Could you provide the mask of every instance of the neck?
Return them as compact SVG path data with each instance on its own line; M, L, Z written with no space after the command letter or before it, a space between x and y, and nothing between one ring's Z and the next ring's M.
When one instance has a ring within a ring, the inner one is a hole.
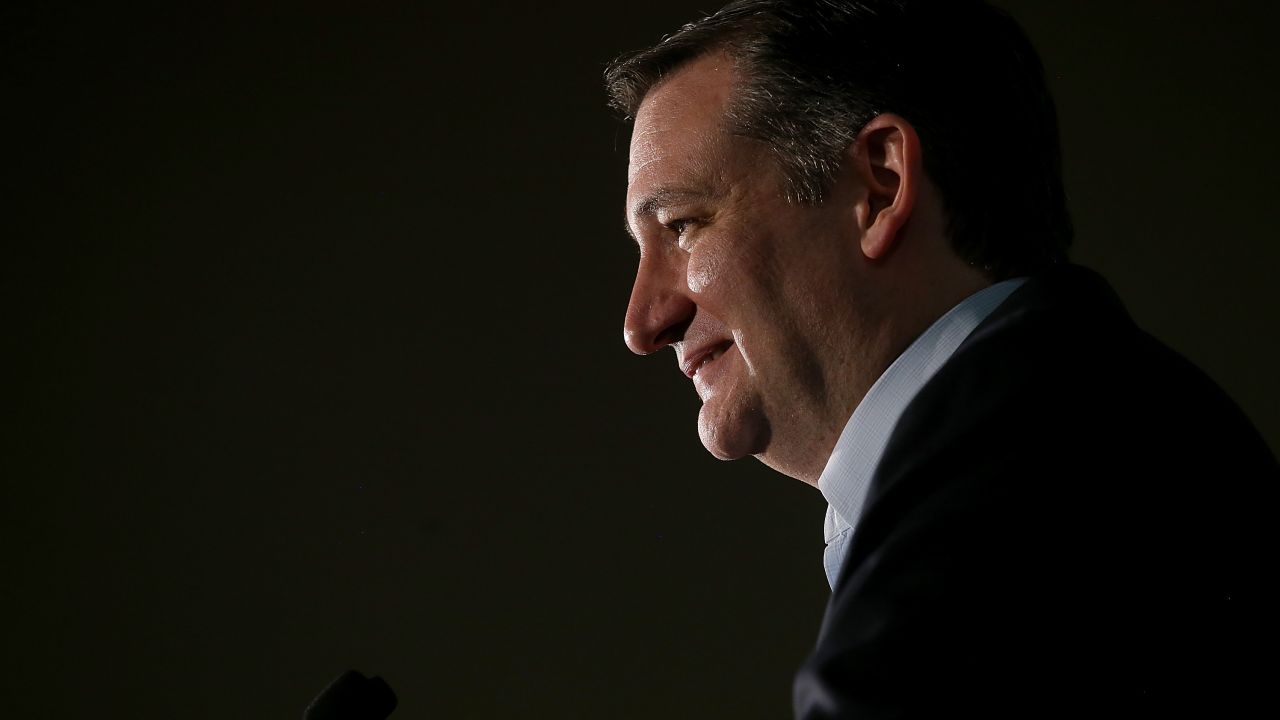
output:
M947 259L924 273L918 263L913 274L904 274L883 268L867 277L878 276L874 291L855 292L847 308L851 317L878 316L878 320L859 332L855 322L853 331L838 335L845 341L833 349L833 362L828 365L829 391L820 411L794 426L792 442L771 443L769 451L756 457L775 470L815 486L850 417L879 377L917 338L944 314L968 297L993 283L980 271L961 262L948 252ZM907 267L908 263L897 263L897 267Z

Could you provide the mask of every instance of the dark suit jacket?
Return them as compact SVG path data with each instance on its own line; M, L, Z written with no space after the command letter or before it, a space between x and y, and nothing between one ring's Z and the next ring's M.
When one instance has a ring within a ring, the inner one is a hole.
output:
M1063 266L1030 279L980 325L907 407L885 450L823 621L816 648L795 679L795 715L802 720L837 718L1241 717L1268 716L1280 705L1280 678L1275 673L1275 557L1280 471L1270 450L1240 410L1201 371L1136 327L1104 279L1078 266Z

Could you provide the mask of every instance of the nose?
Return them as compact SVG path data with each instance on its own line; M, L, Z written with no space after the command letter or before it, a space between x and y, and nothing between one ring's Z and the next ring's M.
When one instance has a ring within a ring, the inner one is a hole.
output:
M641 259L624 321L624 340L633 352L643 355L654 352L682 339L697 310L686 285L683 271L673 264L651 254Z

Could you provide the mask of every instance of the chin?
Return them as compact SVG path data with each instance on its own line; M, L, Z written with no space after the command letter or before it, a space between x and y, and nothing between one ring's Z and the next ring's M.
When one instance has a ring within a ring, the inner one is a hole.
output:
M768 424L764 418L745 413L736 417L724 417L704 405L699 415L698 428L700 438L704 446L712 455L721 460L734 460L763 453L767 446L770 434Z

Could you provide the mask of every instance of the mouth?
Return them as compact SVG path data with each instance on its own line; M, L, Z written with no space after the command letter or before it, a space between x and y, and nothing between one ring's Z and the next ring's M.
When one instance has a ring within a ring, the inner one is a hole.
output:
M733 345L733 341L725 341L720 343L707 346L692 354L682 366L682 370L686 376L692 379L703 369L718 359Z

